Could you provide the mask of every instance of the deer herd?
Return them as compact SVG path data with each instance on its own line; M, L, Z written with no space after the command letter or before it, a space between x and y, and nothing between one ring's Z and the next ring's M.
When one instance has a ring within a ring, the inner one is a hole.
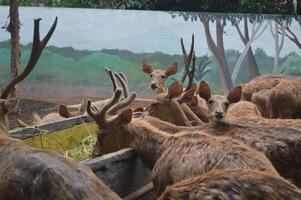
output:
M173 82L168 88L165 82L167 78L177 72L179 64L173 63L165 70L155 70L148 61L142 61L142 70L150 76L150 87L157 92L149 106L134 109L130 108L137 95L129 90L127 77L122 72L114 73L108 69L105 69L112 82L114 91L110 99L94 102L84 100L78 107L78 111L69 111L67 106L59 105L59 112L50 114L41 119L41 123L84 114L88 114L100 127L92 157L96 157L106 153L105 144L117 143L116 148L132 147L147 167L152 170L151 177L156 198L162 200L198 199L231 200L263 199L276 200L288 199L301 200L301 121L301 77L297 77L274 74L261 75L232 89L226 96L213 94L207 82L202 80L199 84L193 82L196 56L193 49L194 39L192 37L192 44L188 56L181 40L184 57L185 72L181 80ZM30 60L22 73L7 84L1 92L0 107L0 199L12 200L21 199L122 199L109 189L88 167L50 151L32 148L20 141L9 136L8 114L19 100L13 95L15 86L27 77L33 69L56 27L57 18L44 39L40 40L39 25L40 19L35 19L34 24L34 33L32 50ZM185 76L188 76L188 85L184 88Z

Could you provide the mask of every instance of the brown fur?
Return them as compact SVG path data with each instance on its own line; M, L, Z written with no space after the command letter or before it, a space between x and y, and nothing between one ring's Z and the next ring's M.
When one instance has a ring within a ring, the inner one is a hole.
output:
M282 80L278 85L271 89L270 96L267 105L270 111L270 118L280 118L284 119L291 118L300 118L301 116L301 80Z
M145 73L149 74L150 78L150 83L151 89L156 90L157 92L157 94L164 92L165 88L165 82L168 77L172 75L177 73L178 68L178 64L175 62L173 63L168 67L164 70L162 70L158 69L154 70L151 64L147 63L149 62L145 60L142 63L142 68Z
M258 200L262 199L271 200L297 200L301 199L301 193L300 189L284 179L268 172L262 172L253 170L239 169L231 169L229 170L221 170L223 171L216 170L197 177L188 179L167 187L167 188L158 200L173 200L196 199L208 199L231 200Z
M229 108L228 113L227 111L227 116L226 120L232 123L243 123L261 125L281 126L283 127L296 128L301 129L301 119L268 119L263 117L260 112L257 106L254 104L250 102L245 101L241 101Z
M270 89L274 87L279 84L282 80L301 80L301 77L299 76L289 76L281 74L264 74L254 78L249 82L245 84L242 84L243 92L243 99L248 101L252 101L251 100L253 93L259 92L260 91L264 89Z
M211 136L202 131L190 132L182 131L174 136L167 132L165 132L156 127L151 125L148 121L141 117L132 119L132 111L128 110L122 111L119 115L110 117L105 117L105 109L117 102L120 97L121 92L116 90L114 96L110 102L104 109L97 112L92 111L88 102L88 112L101 128L99 134L102 139L106 137L119 138L119 140L124 141L134 148L140 157L146 164L149 168L153 168L152 175L155 190L158 195L164 190L167 185L175 183L185 179L217 169L229 169L234 168L253 169L263 171L269 171L277 175L276 171L268 159L262 154L238 142L227 137L221 137ZM100 149L104 141L98 141L96 149Z
M242 93L242 89L240 85L231 90L227 96L227 97L220 95L212 95L211 92L209 85L204 81L200 81L198 92L200 97L206 101L208 108L208 117L210 121L223 121L226 115L229 106L240 101Z
M0 175L1 179L0 186L0 199L11 200L21 199L26 200L53 199L92 199L106 200L109 199L121 199L104 184L95 175L88 167L57 154L49 151L32 148L20 141L6 137L0 136Z
M14 90L15 86L23 80L31 72L43 49L47 43L55 29L57 22L57 17L54 23L45 37L40 41L39 25L40 19L34 19L34 35L32 53L28 64L20 74L5 86L0 98L0 190L0 199L7 200L30 200L53 199L63 200L72 199L72 200L93 199L105 200L110 199L121 199L98 179L91 169L75 161L69 159L51 151L35 149L28 146L19 140L9 138L9 131L8 114L17 104L17 99L13 98L8 98L10 93Z
M258 108L261 113L264 117L269 117L268 114L270 112L268 107L267 106L267 102L269 101L270 91L269 89L264 89L254 93L253 94L251 98L251 102L257 105Z

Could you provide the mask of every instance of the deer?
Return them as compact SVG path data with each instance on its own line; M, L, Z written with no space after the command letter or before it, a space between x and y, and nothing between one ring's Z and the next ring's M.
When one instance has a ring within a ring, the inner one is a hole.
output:
M237 102L227 107L227 98L219 95L217 101L210 106L210 99L217 96L212 95L208 84L204 82L200 82L199 89L200 97L207 99L207 104L211 111L207 113L213 119L210 123L202 125L181 127L174 126L171 128L165 128L172 130L172 134L177 134L184 130L201 130L209 134L220 136L227 136L240 141L249 146L262 152L270 159L277 170L283 177L291 179L299 186L301 186L301 179L300 174L301 162L300 158L301 148L301 130L292 127L285 123L277 126L273 125L268 122L260 124L254 123L237 123L227 120L227 112L233 107L241 103L239 100L241 96L239 85L237 88L235 93L233 93L232 102ZM156 112L155 116L162 120L166 120L179 114L176 112L171 111L167 112L158 112L162 107L171 108L171 101L166 98L165 102L160 101L156 101L146 108L147 112ZM217 114L215 118L215 111L224 113L222 118ZM223 111L218 111L218 107L224 109ZM241 116L238 111L238 121ZM257 114L260 115L260 114L257 109ZM290 164L294 161L294 165ZM249 112L247 109L245 113Z
M300 76L289 76L281 74L264 74L254 78L249 82L241 85L243 89L243 99L247 101L251 101L251 100L253 93L255 93L265 89L271 89L277 85L283 80L300 80L301 78Z
M46 199L97 199L101 200L105 199L120 200L120 198L93 173L91 169L84 165L51 151L38 149L28 146L20 140L9 137L9 130L8 113L13 110L19 99L10 97L11 92L15 89L15 86L26 78L30 74L37 62L44 48L53 34L57 24L57 16L55 21L44 38L40 41L40 35L39 26L40 18L34 20L34 32L32 48L30 58L24 70L19 75L12 79L5 85L0 95L0 173L1 180L0 187L0 199L12 200L17 199L31 200Z
M257 106L254 103L246 101L241 101L229 108L227 112L227 116L226 120L230 121L232 123L244 123L248 124L263 125L280 126L292 128L301 129L301 120L299 119L272 119L263 117Z
M143 60L142 64L142 68L145 73L148 74L149 74L150 80L150 86L152 90L156 91L156 94L158 94L165 91L165 82L169 76L170 76L177 73L178 67L178 63L176 62L171 63L165 70L157 69L153 69L153 67L147 60Z
M118 139L126 143L131 147L134 148L139 156L148 168L152 169L152 177L155 193L159 196L164 190L166 186L210 171L220 169L220 170L233 168L250 169L261 171L268 171L278 177L278 173L265 155L239 142L228 137L214 136L200 130L190 131L182 131L173 135L163 129L168 130L175 128L183 128L167 123L171 127L153 126L151 122L156 120L153 124L159 124L163 122L156 118L150 116L138 117L134 117L132 109L126 109L116 115L108 115L112 110L121 109L129 105L134 100L129 98L119 101L123 89L117 88L111 99L100 109L94 108L89 100L87 103L87 112L100 128L95 146L94 153L99 152L104 142L106 137L120 138Z
M279 199L297 200L301 199L301 192L299 188L283 178L270 173L270 172L247 169L228 169L226 170L216 170L202 175L187 179L167 187L158 200L167 200L190 199L234 199L241 200L258 199L281 200Z
M293 118L301 118L301 80L282 80L279 84L271 89L269 97L267 104L267 106L269 109L269 114L270 118L292 119Z

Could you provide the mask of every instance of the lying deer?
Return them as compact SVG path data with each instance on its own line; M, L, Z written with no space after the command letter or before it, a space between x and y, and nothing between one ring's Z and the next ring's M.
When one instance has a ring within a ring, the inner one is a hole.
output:
M227 121L234 123L244 124L244 123L248 124L265 125L278 126L301 129L301 119L274 119L264 118L256 105L250 102L246 101L241 101L229 108L227 112Z
M142 68L144 72L150 76L150 86L152 90L156 91L157 95L158 94L165 91L165 82L169 76L177 73L178 68L178 64L175 62L173 63L168 67L164 70L156 69L154 71L153 67L148 61L144 60L142 63Z
M297 200L301 199L301 190L280 176L276 176L272 173L246 169L230 169L228 170L218 170L214 171L182 181L170 186L169 185L158 200L168 200L191 199L219 199L240 200L261 199L278 200L282 199L293 200Z
M100 128L94 153L99 152L106 137L113 137L125 142L136 151L145 164L152 170L152 177L156 194L158 195L163 192L166 186L183 180L215 170L221 170L234 168L251 169L261 171L266 171L278 177L278 174L268 159L261 153L239 142L226 137L212 136L202 131L182 131L175 135L169 133L164 131L158 127L151 125L150 121L157 121L158 125L161 120L148 116L132 118L133 114L131 109L124 110L117 115L111 116L106 115L114 109L120 109L130 104L134 99L126 99L119 101L122 91L121 89L117 89L111 99L99 110L92 106L90 101L87 102L87 112L96 122Z
M284 119L301 118L301 80L282 80L279 84L271 89L269 97L267 104L268 109L269 107L270 114L270 118L280 118Z
M11 200L19 199L26 200L51 199L76 199L80 200L85 199L97 199L101 200L106 199L120 200L120 198L95 176L90 168L51 151L37 149L28 146L20 140L9 138L9 131L8 113L14 108L18 100L15 98L9 98L9 94L15 87L19 83L27 77L33 69L38 60L40 55L53 33L57 23L57 18L44 39L40 40L40 36L39 25L40 19L35 19L34 24L34 33L31 56L28 63L23 72L13 79L5 86L0 94L0 175L1 179L0 186L0 199Z

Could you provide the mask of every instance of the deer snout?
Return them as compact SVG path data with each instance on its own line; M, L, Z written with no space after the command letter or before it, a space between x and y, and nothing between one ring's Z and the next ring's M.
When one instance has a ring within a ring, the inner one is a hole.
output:
M224 117L224 112L216 111L214 115L216 117L214 118L221 119Z
M152 89L154 90L158 88L158 84L156 83L151 83L151 89Z

